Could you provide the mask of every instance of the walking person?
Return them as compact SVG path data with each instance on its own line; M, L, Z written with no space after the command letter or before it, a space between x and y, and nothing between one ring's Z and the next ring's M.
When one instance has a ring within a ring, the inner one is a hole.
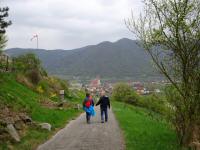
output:
M91 116L95 116L94 103L93 99L92 98L89 93L86 93L86 96L83 102L83 109L85 110L86 114L86 121L89 125L90 124L90 120Z
M105 96L105 92L103 91L101 94L101 96L99 100L96 105L96 106L100 105L101 115L101 123L104 123L104 121L106 122L108 121L108 107L110 110L110 101L108 96ZM105 121L104 119L104 115L105 117Z

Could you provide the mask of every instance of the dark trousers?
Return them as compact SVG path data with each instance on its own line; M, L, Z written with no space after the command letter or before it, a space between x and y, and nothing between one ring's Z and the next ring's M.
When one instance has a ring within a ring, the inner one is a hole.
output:
M107 123L108 119L108 113L107 108L101 108L101 121L104 122L104 114L105 116L105 120Z
M90 121L90 114L86 112L86 120L88 124Z

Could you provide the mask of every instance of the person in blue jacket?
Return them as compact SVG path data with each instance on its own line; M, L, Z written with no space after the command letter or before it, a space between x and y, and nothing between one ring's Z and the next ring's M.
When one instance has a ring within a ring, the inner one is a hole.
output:
M100 105L101 115L101 123L104 123L104 114L105 116L105 122L109 121L108 120L108 109L107 111L108 107L110 110L110 101L108 96L105 96L105 92L103 91L101 94L101 96L99 100L96 105L96 106Z
M83 109L85 110L86 114L86 120L88 124L90 124L90 120L91 116L94 116L95 114L94 105L94 101L88 92L87 94L86 92L86 96L83 102Z

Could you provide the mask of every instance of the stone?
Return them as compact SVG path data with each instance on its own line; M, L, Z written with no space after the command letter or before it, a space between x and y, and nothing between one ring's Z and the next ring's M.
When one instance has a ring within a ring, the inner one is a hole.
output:
M31 123L32 121L32 119L28 116L24 114L20 115L20 117L24 122L25 123Z
M41 123L40 125L42 129L47 129L45 130L51 131L51 124L47 123Z
M8 117L4 118L6 124L14 124L14 120L13 117Z
M18 130L22 130L25 126L24 122L21 120L15 122L14 127Z
M13 125L14 124L8 124L7 127L8 132L11 136L16 142L20 142L20 138L19 135Z
M13 117L14 121L16 122L21 120L21 118L17 115Z

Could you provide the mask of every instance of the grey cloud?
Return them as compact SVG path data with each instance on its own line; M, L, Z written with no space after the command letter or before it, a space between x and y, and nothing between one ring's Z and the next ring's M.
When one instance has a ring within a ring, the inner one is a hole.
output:
M40 47L50 49L59 48L68 49L75 48L92 44L96 44L102 41L106 40L113 41L125 37L133 37L132 33L129 33L124 24L123 19L130 16L131 7L137 16L141 7L141 0L82 0L23 0L2 0L2 4L10 7L10 19L13 21L13 25L9 27L7 34L9 38L8 47L34 47L34 42L30 43L30 39L33 34L38 33L40 37Z

